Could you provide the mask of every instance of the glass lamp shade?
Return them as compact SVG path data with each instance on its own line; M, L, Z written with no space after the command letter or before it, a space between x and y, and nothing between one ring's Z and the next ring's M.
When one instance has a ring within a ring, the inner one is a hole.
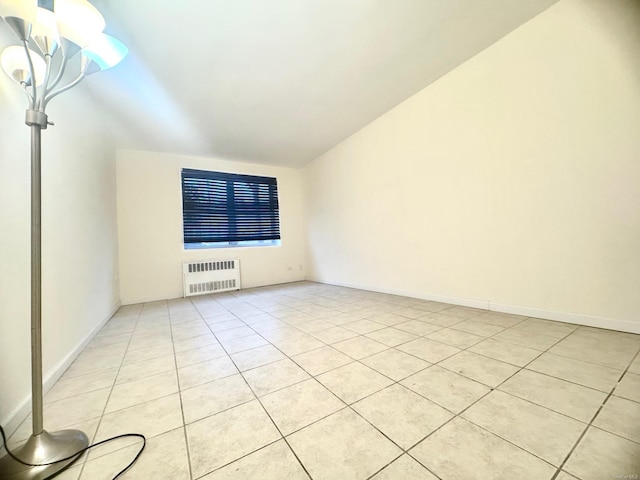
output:
M0 57L0 63L5 73L11 78L18 83L25 83L29 84L31 81L31 76L28 58L23 46L11 46L4 49ZM44 82L46 69L45 61L36 52L29 50L31 58L33 63L36 85L40 85Z
M31 36L34 41L43 54L53 55L59 43L58 31L57 29L56 18L53 12L47 9L42 8L38 8L35 20L32 26Z
M27 23L32 23L36 16L37 4L38 6L37 0L0 0L0 16L5 18L10 17L18 18L23 20Z
M84 58L96 64L99 70L105 70L114 66L121 62L128 54L128 48L120 41L109 35L102 33L90 44L81 51ZM95 72L89 70L90 74Z
M70 41L81 48L85 47L101 34L105 26L104 19L98 10L86 0L55 0L54 5L54 12L60 37Z

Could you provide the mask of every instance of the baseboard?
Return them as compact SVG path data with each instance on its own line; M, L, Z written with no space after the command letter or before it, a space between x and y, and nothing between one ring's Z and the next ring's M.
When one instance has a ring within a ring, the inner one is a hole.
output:
M346 283L322 280L314 277L306 277L305 280L313 282L344 287L370 291L378 293L403 296L425 300L452 304L489 310L489 302L484 300L440 295L434 294L427 294L420 292L382 288L369 285L362 284Z
M59 379L99 331L116 312L120 307L120 301L111 310L109 314L104 318L91 330L65 358L47 372L43 374L43 392L46 394ZM27 417L31 410L31 394L29 394L9 415L0 422L8 435L12 435L19 426Z
M566 312L551 311L534 307L505 304L490 301L489 310L520 315L575 324L624 332L636 334L640 334L640 322L636 322L628 320L596 316Z
M426 300L484 309L497 312L514 314L531 317L612 330L636 334L640 334L640 322L568 312L552 311L535 307L507 304L486 300L474 299L417 292L380 288L368 285L352 284L322 280L309 275L305 280L313 282L371 291L379 293L398 295Z
M306 280L303 276L301 277L292 278L290 277L277 279L275 280L271 279L267 281L249 282L243 283L241 291L242 290L256 288L267 287L277 285L283 285L287 284L300 282Z
M180 291L175 291L158 296L146 297L141 297L132 299L126 298L122 300L122 305L125 306L158 301L185 298L182 290ZM257 288L298 282L306 280L303 276L294 278L288 277L287 278L273 279L262 281L247 282L243 281L240 291L253 288ZM209 294L215 294L215 291ZM192 297L197 299L197 296Z

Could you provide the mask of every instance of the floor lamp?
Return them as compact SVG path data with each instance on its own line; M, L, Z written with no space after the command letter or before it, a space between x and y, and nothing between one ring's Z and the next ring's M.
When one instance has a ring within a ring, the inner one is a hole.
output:
M26 112L26 123L31 129L31 329L32 407L33 431L27 443L12 452L22 463L7 455L0 459L0 480L40 480L50 477L73 463L88 444L88 437L82 431L68 430L50 433L44 430L43 417L42 343L41 330L41 131L51 125L45 112L47 105L51 99L75 86L87 76L115 65L127 55L128 51L121 42L103 33L105 22L98 10L85 0L41 0L42 8L36 0L0 0L0 15L20 40L21 45L7 47L0 56L0 63L5 73L20 85L28 97L29 107ZM65 70L73 65L78 72L73 81L65 82Z

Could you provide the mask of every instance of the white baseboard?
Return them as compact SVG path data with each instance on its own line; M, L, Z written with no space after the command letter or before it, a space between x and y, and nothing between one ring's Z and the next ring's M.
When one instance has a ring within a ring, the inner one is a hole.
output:
M125 297L122 301L122 305L124 306L150 302L185 298L182 290L178 291L174 291L146 297L127 298ZM240 290L242 290L290 283L300 282L305 280L304 276L300 275L293 276L295 277L288 276L284 278L253 281L247 283L244 279Z
M425 300L484 309L497 312L514 314L531 317L612 330L620 331L629 333L640 334L640 322L568 312L552 311L534 307L506 304L484 300L423 293L374 287L369 285L349 284L323 280L307 276L306 280L313 282L371 291L381 293L405 296Z
M110 310L112 311L96 325L89 334L85 336L71 352L55 366L47 372L43 374L43 392L46 394L59 379L98 332L116 312L120 307L120 301ZM29 394L9 415L0 422L8 436L12 435L20 425L27 417L31 411L31 394Z
M490 302L489 309L493 311L508 313L562 322L606 329L625 332L629 333L640 334L640 322L627 320L581 314L566 312L551 311L533 307L505 304Z

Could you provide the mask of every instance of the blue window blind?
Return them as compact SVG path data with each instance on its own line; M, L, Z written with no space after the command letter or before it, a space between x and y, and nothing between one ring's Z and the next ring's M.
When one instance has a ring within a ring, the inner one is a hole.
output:
M189 244L207 242L233 242L280 239L278 191L276 178L216 172L188 169L182 169L183 221L184 243Z

